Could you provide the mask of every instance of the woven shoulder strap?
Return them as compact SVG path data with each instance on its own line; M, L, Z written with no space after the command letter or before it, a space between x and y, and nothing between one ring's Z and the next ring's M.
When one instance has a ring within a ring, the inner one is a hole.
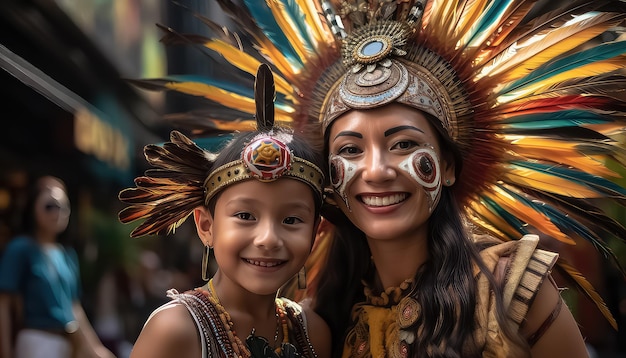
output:
M505 273L504 302L509 318L519 327L528 312L529 307L532 303L540 285L543 281L550 273L558 258L558 254L553 252L537 249L539 238L535 235L525 235L519 242L516 249L510 257Z

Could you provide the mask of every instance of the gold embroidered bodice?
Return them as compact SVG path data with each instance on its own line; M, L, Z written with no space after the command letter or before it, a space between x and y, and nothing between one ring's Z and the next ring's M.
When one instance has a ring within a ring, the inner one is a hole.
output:
M420 304L408 293L413 289L412 280L406 280L400 287L387 289L379 295L373 295L371 289L365 287L366 301L355 305L352 318L356 323L348 334L344 347L343 357L407 357L410 346L416 340L416 331L405 329L414 325L420 314ZM537 249L538 237L530 234L519 240L498 244L481 251L481 255L488 269L494 272L501 258L506 257L508 263L505 270L503 299L510 323L516 327L522 322L528 310L528 306L542 281L549 273L557 258L557 254ZM477 284L477 300L475 316L477 323L473 339L482 352L482 357L496 357L525 356L528 352L522 352L505 337L495 317L495 301L487 279L476 267L474 273Z

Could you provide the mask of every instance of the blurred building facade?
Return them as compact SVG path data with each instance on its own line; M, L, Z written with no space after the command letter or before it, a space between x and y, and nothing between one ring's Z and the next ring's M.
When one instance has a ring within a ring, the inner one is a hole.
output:
M103 340L122 358L128 353L119 343L132 344L149 312L165 299L165 288L191 286L186 267L200 267L200 257L193 252L198 239L184 228L175 238L149 238L134 240L129 237L131 226L118 223L117 213L122 207L117 198L120 189L134 185L132 180L147 168L142 149L147 143L161 143L167 140L172 127L162 119L164 113L175 111L186 105L183 100L166 95L141 91L129 84L126 79L156 77L178 71L211 71L210 66L198 60L196 53L177 50L172 57L159 41L161 34L156 23L168 24L182 31L198 31L200 24L188 24L189 13L174 2L155 0L5 0L0 3L0 98L4 138L0 146L0 251L16 232L28 181L42 174L51 174L62 178L68 186L72 208L68 239L80 254L85 306ZM192 0L185 3L192 8L206 13L213 2Z

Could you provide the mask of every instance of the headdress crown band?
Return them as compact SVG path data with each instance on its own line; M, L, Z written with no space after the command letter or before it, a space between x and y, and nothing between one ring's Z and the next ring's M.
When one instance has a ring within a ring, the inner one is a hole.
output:
M206 190L205 199L206 204L221 190L228 186L245 180L254 179L265 182L274 181L284 176L299 180L309 185L320 199L322 197L324 176L321 170L311 162L293 155L287 144L271 134L260 135L244 148L241 159L223 165L212 171L207 178L204 184Z

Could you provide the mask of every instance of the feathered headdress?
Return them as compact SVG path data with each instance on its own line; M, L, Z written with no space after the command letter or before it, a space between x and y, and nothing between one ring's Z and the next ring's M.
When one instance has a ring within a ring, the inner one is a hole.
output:
M136 187L122 190L119 194L120 201L130 205L118 213L121 223L128 223L143 219L142 223L130 233L132 238L147 235L166 235L172 233L192 214L194 209L202 205L208 205L213 197L228 186L244 181L254 179L264 182L274 181L282 177L289 177L309 185L321 204L323 195L324 174L321 169L313 163L297 156L290 150L289 145L293 138L293 132L288 128L274 128L274 110L275 86L272 72L267 64L261 64L257 71L254 86L256 134L243 148L233 148L242 154L237 159L213 168L218 155L202 149L193 141L178 131L172 131L170 141L161 146L150 144L143 149L148 163L154 167L146 171L145 175L135 179Z
M270 62L276 75L276 120L296 127L325 118L329 121L349 108L372 104L376 95L406 103L435 115L463 153L462 179L454 187L457 199L471 221L502 240L515 240L527 233L541 233L544 240L551 238L570 245L585 239L625 272L605 241L610 235L625 241L626 233L623 223L604 213L596 198L626 205L626 190L623 178L626 161L626 72L626 38L621 29L626 15L623 1L569 1L556 10L540 13L534 10L535 1L521 0L291 0L243 1L217 0L233 23L230 30L194 13L213 32L213 38L182 34L166 27L165 44L194 44L224 64L233 81L184 75L135 82L143 87L176 91L208 99L210 118L180 115L177 122L207 133L251 128L241 113L255 113L251 86L259 62ZM560 259L557 268L598 305L613 327L617 325L598 294L572 266ZM396 81L388 88L367 92L367 85L381 86L378 80Z

